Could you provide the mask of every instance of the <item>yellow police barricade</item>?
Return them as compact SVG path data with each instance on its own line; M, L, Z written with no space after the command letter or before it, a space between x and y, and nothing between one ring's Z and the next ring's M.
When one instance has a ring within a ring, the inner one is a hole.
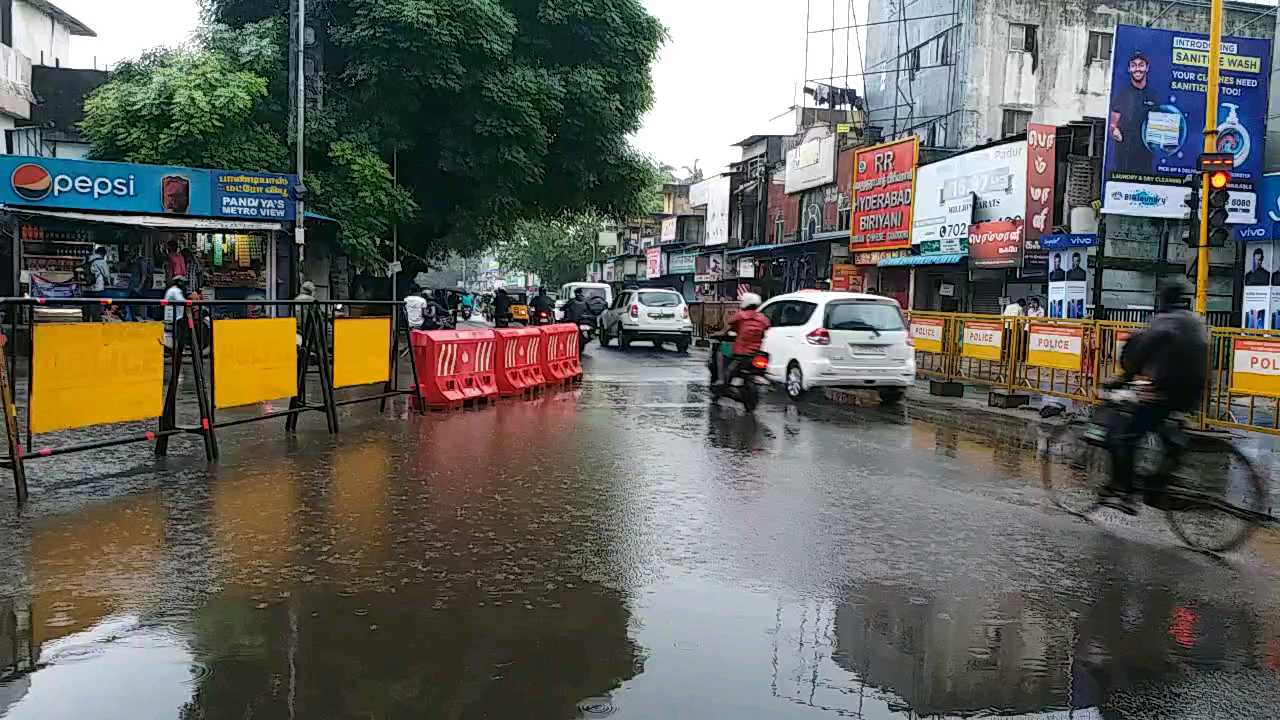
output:
M1209 381L1204 413L1205 424L1280 434L1280 332L1221 328L1211 330Z
M999 387L1010 387L1015 376L1017 323L1015 318L1005 318L987 315L957 315L954 320L957 351L954 358L953 378Z
M951 363L949 354L951 350L950 328L951 320L943 313L913 312L909 314L908 325L915 351L917 375L934 380L945 381L950 379Z
M218 410L267 401L294 398L298 387L298 333L294 318L263 319L222 319L213 321L213 363L214 405Z
M1033 318L1024 318L1019 320L1024 329L1025 359L1017 370L1020 389L1040 394L1090 401L1096 398L1098 371L1098 326L1094 321Z
M336 318L333 324L334 359L333 386L339 388L387 382L390 378L392 328L390 317Z
M141 323L102 323L36 324L33 334L33 354L29 426L33 433L43 433L90 426L158 418L163 408L164 355L161 322Z

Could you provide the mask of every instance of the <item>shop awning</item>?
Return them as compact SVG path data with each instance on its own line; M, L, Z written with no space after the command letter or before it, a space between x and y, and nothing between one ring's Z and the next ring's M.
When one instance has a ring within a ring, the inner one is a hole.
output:
M121 215L63 210L34 209L22 207L3 206L4 210L23 215L45 217L72 221L89 222L167 230L221 231L226 232L275 232L284 230L283 223L255 220L223 219L157 215Z
M884 259L878 263L878 267L891 267L956 264L967 261L967 254L954 253L952 254L938 254L916 255Z

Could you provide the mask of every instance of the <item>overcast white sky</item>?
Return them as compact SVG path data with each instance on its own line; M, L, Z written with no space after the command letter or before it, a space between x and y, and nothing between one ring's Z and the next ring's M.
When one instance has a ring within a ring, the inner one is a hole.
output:
M634 141L641 150L678 168L698 162L709 175L739 158L739 150L731 144L755 133L792 131L789 109L795 102L804 75L806 3L813 3L812 28L848 25L848 0L643 0L648 8L669 30L670 36L654 69L656 101ZM77 67L101 66L135 56L148 48L185 42L198 24L196 0L53 0L59 6L95 30L98 38L73 38L72 60ZM830 35L813 35L810 50L809 77L826 76L833 63L841 75L847 64L857 65L856 55L850 62L845 59L846 36L838 35L833 49ZM866 0L857 0L861 13Z

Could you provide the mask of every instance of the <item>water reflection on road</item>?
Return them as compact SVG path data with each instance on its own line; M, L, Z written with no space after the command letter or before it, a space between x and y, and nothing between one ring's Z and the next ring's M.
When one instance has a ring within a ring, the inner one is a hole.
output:
M1181 552L1145 520L1112 533L1046 512L1033 485L1033 458L1023 449L874 407L843 415L825 407L768 404L752 419L730 407L708 407L691 365L678 365L670 382L594 382L576 391L474 412L392 421L349 412L340 439L307 432L292 442L256 429L224 442L224 460L205 476L143 478L114 498L34 506L1 529L0 565L8 571L0 613L0 718L620 717L959 717L988 712L1031 718L1267 717L1280 703L1280 623L1274 538L1263 537L1244 554L1224 563Z

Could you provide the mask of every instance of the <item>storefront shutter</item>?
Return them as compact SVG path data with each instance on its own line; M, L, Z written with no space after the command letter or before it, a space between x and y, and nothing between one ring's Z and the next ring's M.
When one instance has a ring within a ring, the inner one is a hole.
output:
M1003 291L1003 282L975 281L972 286L972 303L971 312L983 314L999 314L1003 309L1000 302L1001 295Z

